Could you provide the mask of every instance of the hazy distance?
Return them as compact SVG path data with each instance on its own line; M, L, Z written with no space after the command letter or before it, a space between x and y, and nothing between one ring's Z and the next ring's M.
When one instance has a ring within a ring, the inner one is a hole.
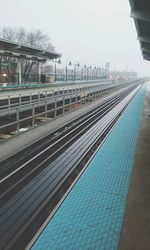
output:
M0 27L8 26L11 27L24 27L27 29L38 28L46 32L50 36L51 40L57 51L63 54L64 61L70 59L91 65L103 67L107 61L110 62L111 69L122 70L135 70L141 75L149 75L150 69L150 62L144 61L142 57L135 27L133 20L130 17L130 9L129 0L106 0L108 1L99 0L30 0L23 1L17 0L9 1L11 0L0 0L1 11L0 20Z

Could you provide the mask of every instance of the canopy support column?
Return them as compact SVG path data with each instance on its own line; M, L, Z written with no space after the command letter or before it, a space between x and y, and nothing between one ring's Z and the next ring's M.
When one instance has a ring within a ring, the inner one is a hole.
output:
M38 81L40 85L41 82L41 61L38 61Z
M21 68L21 61L22 60L18 59L18 84L21 85L22 81Z

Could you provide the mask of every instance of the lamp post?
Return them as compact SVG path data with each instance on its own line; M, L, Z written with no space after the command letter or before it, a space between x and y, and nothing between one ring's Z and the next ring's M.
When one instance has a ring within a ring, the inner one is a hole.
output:
M78 61L75 61L74 66L74 83L76 80L76 67L80 67L80 65Z
M92 71L92 66L91 65L89 66L90 72L90 80L92 80L92 74L93 76Z
M102 80L104 77L104 68L101 69L102 75Z
M67 68L68 64L70 67L72 64L72 63L68 58L66 62L65 75L65 79L67 83L68 77L68 66ZM68 63L68 61L69 61L69 62Z
M94 72L95 72L94 77L96 81L97 79L97 67L95 65Z
M54 82L58 81L57 80L57 72L56 63L61 64L61 60L59 58L58 62L55 58L55 69L54 74L55 78L54 76Z
M92 80L95 80L96 78L96 66L93 66L92 73Z
M86 81L88 81L89 75L89 65L88 67L85 63L84 67L86 70Z
M95 80L95 65L92 70L92 80Z
M101 68L99 66L98 71L98 79L101 79Z
M89 77L89 65L88 67L85 63L84 67L86 70L86 76L85 80L88 81Z
M74 65L74 83L76 79L76 69Z
M87 79L87 72L86 68L87 68L86 64L84 64L84 75L83 73L84 77L83 77L86 82Z
M105 80L107 77L107 69L105 67Z
M83 64L80 70L80 80L83 81L85 80L85 64Z

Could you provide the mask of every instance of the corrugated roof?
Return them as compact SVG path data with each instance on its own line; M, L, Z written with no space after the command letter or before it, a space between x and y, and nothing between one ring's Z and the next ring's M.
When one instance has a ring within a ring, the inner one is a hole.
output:
M150 60L150 1L148 0L128 0L130 1L131 9L131 17L133 17L137 31L138 39L139 40L142 53L144 59L149 60Z
M55 59L61 57L61 54L57 53L53 51L45 50L44 49L32 46L19 43L3 39L0 38L0 53L1 55L5 55L21 58L27 58L33 60L50 60Z

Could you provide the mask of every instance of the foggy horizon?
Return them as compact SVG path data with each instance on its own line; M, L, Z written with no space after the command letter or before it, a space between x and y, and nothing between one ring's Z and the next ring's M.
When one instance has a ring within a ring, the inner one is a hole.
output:
M130 15L130 6L128 0L115 0L108 3L101 0L93 0L92 2L88 0L82 0L82 2L78 0L64 0L60 1L42 0L44 1L27 0L24 2L17 0L11 2L7 0L4 2L0 0L2 11L0 19L1 23L0 28L7 27L23 27L28 30L33 29L39 29L48 34L55 48L56 52L62 53L63 59L65 62L68 58L74 61L78 61L82 64L88 64L101 67L104 67L106 62L110 62L110 66L111 70L115 69L120 71L129 70L137 71L140 76L149 75L149 62L143 60L137 35L134 22Z

